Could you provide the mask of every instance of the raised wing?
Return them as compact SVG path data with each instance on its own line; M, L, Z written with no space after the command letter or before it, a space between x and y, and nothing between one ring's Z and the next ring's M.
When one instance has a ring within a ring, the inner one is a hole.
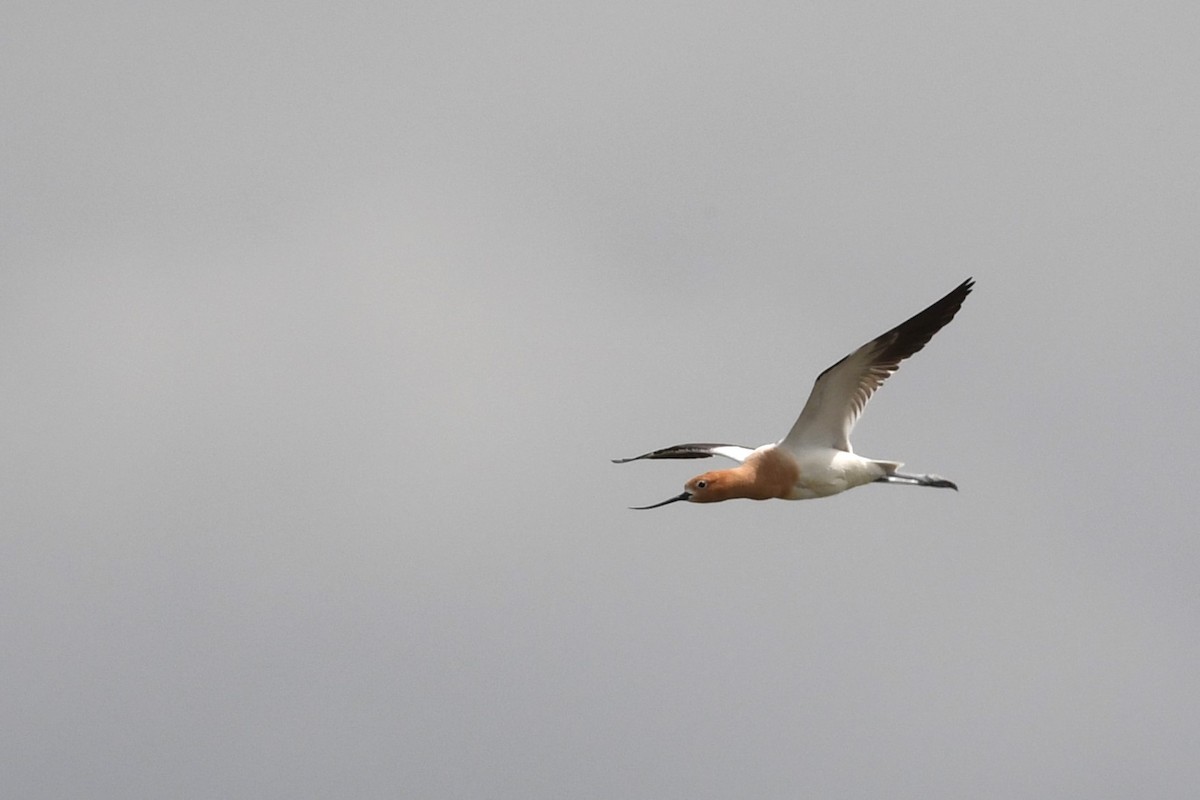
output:
M612 459L613 463L626 463L643 459L683 459L706 458L716 455L729 458L740 463L744 462L749 455L754 452L753 448L727 444L701 443L691 443L671 446L633 457L618 459Z
M807 446L830 447L850 452L849 434L871 396L899 366L900 362L922 349L933 335L952 320L973 287L973 279L968 279L944 297L911 318L862 346L820 374L798 419L788 434L779 444L793 451Z

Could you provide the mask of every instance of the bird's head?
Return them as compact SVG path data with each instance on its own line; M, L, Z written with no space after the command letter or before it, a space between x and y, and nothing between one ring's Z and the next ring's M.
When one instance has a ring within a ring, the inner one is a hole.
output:
M700 503L718 502L738 496L735 492L737 482L734 478L734 470L718 470L704 473L686 482L684 491L680 494L659 503L643 507L635 507L636 510L645 510L660 507L674 502L685 501Z

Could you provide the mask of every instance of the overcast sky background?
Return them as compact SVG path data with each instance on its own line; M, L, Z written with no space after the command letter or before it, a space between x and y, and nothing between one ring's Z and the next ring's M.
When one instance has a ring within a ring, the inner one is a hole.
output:
M12 798L1187 797L1200 785L1200 534L1195 523L1200 259L1200 7L1184 3L285 3L10 3L0 12L3 127L0 250L0 776ZM828 500L626 509L675 495L707 462L611 464L608 459L697 439L759 445L787 432L819 370L971 277L979 283L957 318L879 392L854 433L857 451L955 479L961 492L872 485Z

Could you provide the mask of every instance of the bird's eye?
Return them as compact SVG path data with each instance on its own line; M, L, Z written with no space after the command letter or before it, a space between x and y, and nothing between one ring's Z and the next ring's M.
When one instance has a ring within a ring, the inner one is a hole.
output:
M697 482L696 487L699 489L704 489L708 486L707 481L701 480Z

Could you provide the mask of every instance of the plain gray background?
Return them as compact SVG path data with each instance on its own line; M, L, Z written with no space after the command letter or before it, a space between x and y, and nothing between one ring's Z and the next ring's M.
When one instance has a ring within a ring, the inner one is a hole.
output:
M74 3L9 2L0 13L3 126L0 327L0 771L9 797L329 798L1190 797L1200 783L1200 542L1195 521L1197 266L1200 261L1200 12L1190 3ZM625 509L671 496L710 462L611 464L608 459L689 440L762 444L786 433L819 370L974 275L979 284L958 317L877 394L854 435L859 452L954 478L962 492L873 485L827 500Z

